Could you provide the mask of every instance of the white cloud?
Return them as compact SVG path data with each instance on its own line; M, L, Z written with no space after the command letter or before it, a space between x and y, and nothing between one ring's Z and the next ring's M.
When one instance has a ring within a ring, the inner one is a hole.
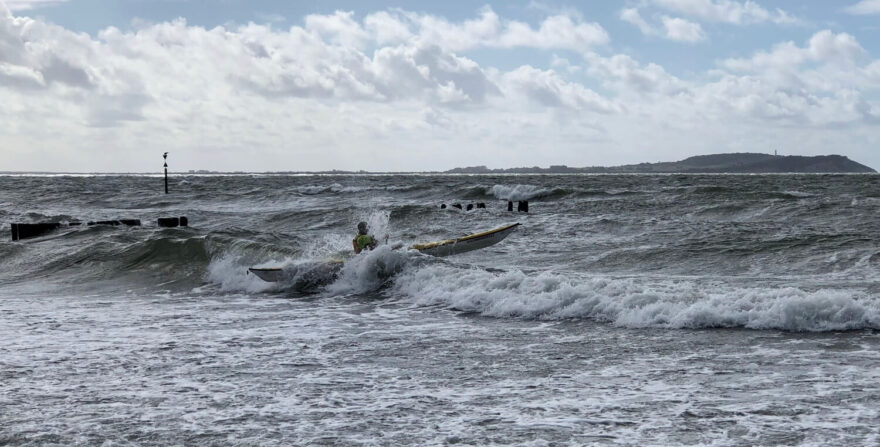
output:
M590 110L601 113L610 113L620 110L616 104L580 84L567 82L553 70L542 70L529 66L522 66L517 69L504 75L504 84L516 94L522 94L530 100L544 107L562 107L577 110Z
M650 0L655 6L710 22L720 22L740 25L753 23L770 22L781 24L788 24L794 23L798 21L780 8L771 12L755 2L750 0L743 2L732 0Z
M669 40L681 42L698 42L706 39L707 37L701 25L681 18L675 18L663 15L659 17L662 26L662 30L659 26L653 26L642 17L638 8L627 8L622 10L619 15L620 19L637 27L644 35L653 36L660 36Z
M313 14L305 17L305 29L316 34L325 39L337 44L350 47L360 47L370 38L358 22L354 20L352 12L336 11L333 15L327 15Z
M662 16L662 22L666 33L666 37L671 40L686 42L694 42L701 41L706 39L706 35L700 24L696 23L680 18L673 18L666 16Z
M721 62L722 66L733 71L755 72L759 70L778 69L795 69L807 61L826 64L843 64L850 65L856 63L859 58L865 54L865 50L852 35L845 33L836 34L829 30L824 30L814 34L809 40L804 47L799 47L792 42L787 42L776 45L771 52L758 51L750 59L728 59Z
M651 35L656 34L656 30L646 21L642 17L638 8L626 8L620 11L619 19L634 25L645 35Z
M589 64L588 73L602 81L605 87L625 96L676 96L687 92L687 84L669 73L662 66L652 63L644 65L627 55L621 54L606 58L593 54L588 57Z
M848 6L845 10L847 13L855 15L865 15L876 14L880 13L880 0L862 0L855 4Z
M864 96L863 91L869 91L880 86L873 78L873 71L877 62L864 65L863 60L866 52L854 37L845 33L833 33L827 29L814 34L802 47L790 42L779 43L770 51L758 51L749 59L729 59L721 61L718 65L735 74L724 75L721 81L713 85L716 95L731 98L728 102L737 113L751 113L758 117L781 119L804 125L823 126L842 123L856 123L874 120L873 107Z
M539 30L533 30L527 25L521 22L511 22L505 31L498 37L497 44L489 46L497 46L505 48L522 47L531 47L543 49L568 49L576 51L587 51L593 46L606 44L611 39L599 24L577 22L567 15L557 15L546 18L541 24Z
M69 0L6 0L5 2L10 11L21 11L35 9L54 5L64 3Z
M388 12L383 11L367 15L364 20L364 26L375 38L376 44L381 45L398 44L403 43L414 37L409 24L402 21Z
M435 45L448 51L465 51L477 48L507 48L526 47L542 49L566 49L584 53L593 47L607 44L611 40L606 32L598 23L588 23L572 16L561 14L550 16L544 19L536 30L523 21L503 20L489 8L484 8L479 18L456 23L432 15L401 12L394 14L384 13L380 16L367 16L368 23L382 23L382 27L373 27L377 30L390 30L391 35L412 37L424 45Z

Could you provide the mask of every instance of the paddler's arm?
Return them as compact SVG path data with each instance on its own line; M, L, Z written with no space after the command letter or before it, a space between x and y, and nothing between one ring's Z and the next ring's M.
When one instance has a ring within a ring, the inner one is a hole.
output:
M352 241L353 247L353 251L354 249L355 254L359 254L361 251L361 250L358 246L357 241L357 237Z

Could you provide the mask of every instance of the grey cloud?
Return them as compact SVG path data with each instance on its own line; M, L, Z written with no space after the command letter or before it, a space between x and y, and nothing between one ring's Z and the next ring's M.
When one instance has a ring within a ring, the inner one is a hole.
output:
M332 83L328 80L312 79L308 79L297 71L297 67L289 68L290 71L281 74L270 79L265 79L257 80L249 78L240 80L241 84L254 92L267 97L275 97L282 96L304 98L328 98L334 95L334 91Z
M498 95L500 91L497 86L488 79L483 71L477 64L442 51L439 47L434 46L418 50L413 58L416 64L428 67L431 76L437 84L446 84L451 82L458 88L474 103L483 103L489 95Z
M321 60L303 60L267 59L259 61L250 60L252 67L235 76L242 87L267 97L287 96L305 98L334 98L342 100L369 100L382 102L429 96L436 99L452 88L465 96L458 101L447 101L446 106L457 104L482 104L489 96L500 94L500 90L476 63L448 52L436 46L422 47L402 46L378 49L371 59L354 50L341 51L337 48L318 49L328 57Z
M31 88L48 87L55 82L66 84L70 86L89 89L94 87L88 72L83 68L61 57L57 53L60 49L53 47L34 54L29 51L25 44L24 34L28 24L33 23L30 19L13 18L9 13L0 10L0 62L16 68L3 70L7 74L1 75L11 82L2 84L2 86ZM10 70L20 73L28 71L38 72L41 80L36 77L15 79L9 75Z
M45 84L40 73L32 70L26 67L16 66L8 64L4 64L0 63L0 87L4 87L18 90L27 91L45 88Z
M488 78L483 70L474 62L445 51L436 45L425 47L406 47L384 48L376 52L373 63L375 79L378 89L390 98L402 98L436 93L444 87L454 87L467 97L458 103L472 104L480 104L486 101L488 96L500 94L500 89Z
M46 83L59 82L75 87L90 89L95 87L89 75L84 68L74 66L69 62L62 59L55 55L51 55L49 61L41 70Z

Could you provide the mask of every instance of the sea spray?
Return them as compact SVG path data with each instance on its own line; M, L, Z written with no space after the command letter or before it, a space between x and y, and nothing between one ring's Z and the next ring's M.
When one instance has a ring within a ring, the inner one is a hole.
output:
M277 285L263 281L255 275L251 274L247 271L248 266L241 263L241 259L231 255L224 255L213 259L209 265L206 280L210 283L218 285L221 290L227 292L263 292L278 289Z
M402 250L394 250L390 245L380 245L375 249L366 251L347 260L338 275L337 279L326 287L326 293L344 295L362 293L376 290L392 279L394 275L398 273L411 263L411 259L414 255Z

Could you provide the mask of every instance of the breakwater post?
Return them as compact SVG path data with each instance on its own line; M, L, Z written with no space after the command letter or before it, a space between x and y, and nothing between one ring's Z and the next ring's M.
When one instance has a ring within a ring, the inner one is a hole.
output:
M185 216L179 216L181 217L158 218L157 223L158 227L165 228L184 227L188 227L188 218Z

